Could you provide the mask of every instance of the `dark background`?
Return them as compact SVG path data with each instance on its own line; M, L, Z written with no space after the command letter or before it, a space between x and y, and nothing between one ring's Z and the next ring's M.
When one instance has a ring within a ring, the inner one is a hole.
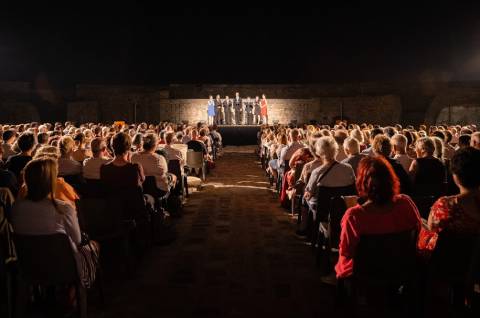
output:
M235 8L182 9L166 7L148 7L135 4L98 8L94 6L74 8L68 10L45 8L5 10L0 15L0 80L33 81L41 77L60 87L81 83L119 83L142 84L195 83L302 83L356 81L411 80L477 80L480 75L480 23L478 6L450 1L443 4L431 4L403 6L393 4L336 6L272 8L246 8L239 2Z

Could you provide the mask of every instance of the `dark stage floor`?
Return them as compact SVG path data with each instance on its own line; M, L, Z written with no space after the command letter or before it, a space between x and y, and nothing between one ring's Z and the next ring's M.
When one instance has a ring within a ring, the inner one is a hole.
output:
M257 134L260 129L260 125L218 125L218 130L222 136L223 140L223 146L234 145L257 145Z

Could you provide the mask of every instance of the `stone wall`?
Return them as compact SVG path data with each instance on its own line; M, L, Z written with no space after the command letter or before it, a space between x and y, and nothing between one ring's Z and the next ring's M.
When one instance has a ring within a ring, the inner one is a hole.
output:
M29 122L36 121L40 121L40 117L37 108L33 104L29 102L9 101L2 101L0 104L0 123L2 124L9 123L13 124Z

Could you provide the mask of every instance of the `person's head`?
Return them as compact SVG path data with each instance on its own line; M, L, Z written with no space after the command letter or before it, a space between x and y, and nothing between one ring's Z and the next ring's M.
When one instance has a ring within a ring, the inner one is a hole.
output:
M382 205L393 201L394 196L398 194L400 189L400 184L398 178L389 162L382 156L377 156L375 157L367 157L362 159L359 164L357 171L356 187L360 198L364 200L369 200L375 204Z
M343 146L343 144L345 140L348 136L348 132L346 130L340 129L341 130L336 130L334 133L334 138L339 146Z
M138 150L142 148L143 139L143 135L140 133L136 133L133 138L132 145L136 148L134 149Z
M58 168L57 161L51 158L44 157L32 160L24 167L24 179L27 190L26 199L36 202L49 198L53 201L53 193L55 193L56 181L58 173Z
M170 132L166 134L165 139L166 144L169 145L174 141L175 137L175 133L174 132Z
M391 127L392 126L388 126L384 128L384 134L390 138L394 136L396 133L396 132L395 128Z
M466 147L456 151L450 162L450 167L455 183L460 187L472 190L475 189L479 189L480 185L480 150L472 147Z
M406 154L407 147L408 141L406 136L399 134L395 134L391 139L391 143L393 147L393 151L397 154Z
M386 158L389 158L392 152L392 147L390 139L388 136L382 134L378 134L374 139L372 145L372 149L375 155L380 156L382 156Z
M361 130L359 129L353 129L350 133L350 137L353 138L354 138L360 143L358 144L363 144L364 142L364 136Z
M61 155L61 156L66 157L70 156L73 153L75 144L74 140L69 136L64 136L60 138L59 143L58 143Z
M470 145L472 147L480 150L480 132L475 132L471 134Z
M329 136L324 136L320 138L316 141L315 148L315 154L325 162L330 162L334 161L338 153L338 145L334 138Z
M373 128L370 133L370 138L369 140L372 145L374 139L377 135L381 135L383 134L383 130L380 128Z
M21 152L25 153L30 151L33 150L33 149L35 145L35 138L33 134L28 132L26 132L21 134L17 141L17 144Z
M42 132L37 135L37 140L38 144L43 145L47 144L48 142L49 136L47 132Z
M360 150L360 146L359 142L356 138L350 137L349 137L345 139L343 143L344 150L347 155L352 156L359 154Z
M445 141L446 137L445 136L444 130L437 130L433 132L432 132L431 136L433 137L437 137L441 139L443 141Z
M212 100L213 98L213 96L211 95L209 95L209 99Z
M308 143L308 147L310 151L314 158L318 158L318 157L315 150L315 145L318 140L319 139L323 136L322 135L320 132L313 132L309 137Z
M266 95L264 94L262 94L262 99L266 99Z
M300 133L299 135L299 133L298 129L292 129L290 132L290 138L291 142L293 142L298 141Z
M86 137L85 137L84 133L78 132L80 133L76 133L74 137L75 145L78 147L84 146Z
M15 140L15 138L16 134L14 130L10 129L3 131L2 138L4 143L12 144Z
M433 136L431 138L435 145L434 157L438 158L439 159L443 159L444 153L444 145L443 141L439 137Z
M104 154L107 149L107 145L105 140L103 138L97 137L91 141L91 150L94 157L100 157Z
M144 151L149 152L155 152L156 149L158 144L158 139L156 135L152 133L149 133L143 137L143 147Z
M130 151L132 143L131 141L131 137L127 134L123 132L119 132L113 136L111 143L112 144L112 148L116 157L122 156L126 154Z
M44 157L48 157L57 161L60 156L60 152L57 146L43 145L45 146L42 146L37 150L33 159L36 159Z
M435 144L433 140L429 137L422 137L417 140L417 141L415 145L415 150L418 158L429 157L434 155L435 149Z
M235 94L236 98L239 98L239 92L236 92Z
M277 135L277 142L282 145L287 145L288 141L287 135L283 133L281 133ZM274 135L272 134L271 134L272 136Z
M463 134L459 136L458 140L458 144L459 148L464 148L470 146L471 140L471 135L465 134Z

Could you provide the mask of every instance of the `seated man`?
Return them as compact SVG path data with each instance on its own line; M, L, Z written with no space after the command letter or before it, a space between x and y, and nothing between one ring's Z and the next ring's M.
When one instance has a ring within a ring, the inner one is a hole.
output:
M158 137L154 134L147 134L143 139L143 151L139 152L133 154L131 159L132 163L137 163L143 167L144 176L154 176L155 178L157 188L166 194L169 190L169 186L176 183L176 177L168 173L168 168L166 159L162 156L156 153L155 154L158 142Z
M21 176L21 172L28 162L32 160L32 154L35 144L35 139L33 133L23 133L18 139L17 144L21 152L19 154L13 155L9 157L6 163L6 168L14 174L19 182L23 184L23 179Z
M98 137L91 141L91 150L94 157L86 158L83 162L83 177L88 180L100 180L100 167L105 164L111 161L108 154L106 142L103 138Z
M356 138L349 137L344 140L343 146L345 153L348 156L342 162L342 163L346 163L350 165L355 173L357 172L357 168L361 160L367 156L363 154L360 154L360 145Z
M183 155L181 151L171 146L174 142L175 138L175 134L172 132L170 132L166 134L165 139L166 144L164 148L168 160L179 160L181 168L185 165L185 158L183 158Z

